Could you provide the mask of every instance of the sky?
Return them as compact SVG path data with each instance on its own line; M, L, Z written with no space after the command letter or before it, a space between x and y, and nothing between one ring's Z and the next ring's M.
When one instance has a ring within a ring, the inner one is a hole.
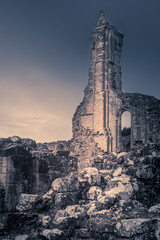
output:
M160 0L45 0L0 0L0 114L0 137L7 137L15 135L26 138L31 138L39 142L63 140L69 140L72 136L72 118L76 108L82 100L83 96L83 92L88 80L88 71L90 63L90 37L94 29L100 10L103 10L111 24L117 27L124 36L121 66L122 64L122 84L124 92L137 92L153 96L160 98L160 16L159 12L160 6Z

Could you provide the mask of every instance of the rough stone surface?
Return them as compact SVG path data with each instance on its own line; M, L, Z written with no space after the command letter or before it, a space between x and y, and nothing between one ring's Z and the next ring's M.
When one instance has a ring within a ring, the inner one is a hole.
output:
M145 95L122 93L121 88L121 72L120 59L122 44L122 36L116 28L112 26L101 12L96 26L96 30L92 37L92 61L89 73L89 81L85 91L85 95L73 118L73 139L67 142L63 141L40 144L36 144L33 140L14 137L0 140L0 239L14 240L19 238L29 240L39 239L84 240L95 240L99 239L106 240L160 240L160 220L159 216L160 196L159 186L160 178L160 145L159 141L160 131L160 105L159 100ZM128 138L123 139L120 132L121 128L121 115L126 110L130 111L132 120L130 142L130 152L128 145Z
M20 198L19 199L18 205L16 207L17 210L20 211L26 211L32 209L33 205L38 198L38 195L28 194L21 194Z
M131 237L138 234L142 234L148 232L149 230L149 220L147 219L128 219L126 220L122 220L116 224L116 232L118 236L127 237Z
M97 149L109 152L127 151L134 148L139 145L150 143L160 143L160 100L150 96L136 93L122 93L121 71L121 67L120 63L123 39L123 35L113 26L107 21L103 13L101 13L94 32L91 38L91 64L89 70L89 80L84 92L84 96L83 100L78 107L73 118L73 131L75 152L80 155L78 158L78 166L82 168L93 163L93 157L97 153ZM124 137L121 133L121 122L122 114L126 111L130 112L131 118L131 133ZM87 141L88 141L86 149L81 150ZM85 155L85 162L83 160Z
M45 229L42 233L41 235L50 240L54 239L58 236L60 236L64 233L60 230L55 228L56 229L50 229L52 230L48 229Z
M101 157L103 169L100 170L95 167L91 167L72 172L65 176L59 177L53 181L49 190L44 196L38 197L34 195L26 194L22 194L16 212L8 215L6 223L0 230L0 234L8 232L9 239L13 239L22 233L28 235L29 239L39 239L43 238L50 239L76 240L83 239L87 240L90 239L95 240L99 239L120 240L124 239L127 240L142 240L159 239L160 227L159 211L160 197L159 189L160 169L156 167L158 157L153 150L157 147L152 144L140 147L123 156L123 161L118 164L119 155L103 153ZM146 175L142 178L135 173L149 166L156 170L153 178L151 179ZM116 172L119 174L114 174Z
M74 205L76 201L76 198L77 196L75 192L67 192L65 193L57 193L55 196L55 205L57 209L63 209L67 207L69 205Z
M67 149L69 152L69 143L65 142L64 152L61 145L61 154L58 150L58 155L54 147L52 146L56 143L40 144L36 144L36 142L30 139L24 139L17 137L10 137L12 138L0 139L0 212L4 212L3 213L14 210L20 195L23 193L36 194L41 194L46 193L52 181L58 177L66 176L68 173L77 169L77 159L66 154ZM60 147L57 146L57 151ZM58 144L62 144L62 142Z
M102 193L102 189L101 188L96 186L92 186L89 190L87 194L88 199L91 200L96 200L100 197Z
M113 174L114 177L121 175L122 172L122 168L120 167L116 169Z
M15 240L27 240L28 236L29 235L24 235L26 234L22 235L16 236Z
M42 216L42 218L39 214L39 217L43 227L46 228L48 228L50 226L51 218L51 217L47 215L48 216Z
M160 204L156 204L158 205L155 205L149 208L148 212L151 213L158 213L159 215L160 211Z
M52 187L53 191L62 193L62 192L66 193L64 192L71 192L75 191L78 187L76 184L77 181L77 185L78 184L77 180L74 174L72 174L63 178L58 178L52 183Z
M101 176L99 174L98 169L94 168L90 168L92 167L84 169L83 170L78 172L78 178L79 182L86 182L91 185L101 185Z

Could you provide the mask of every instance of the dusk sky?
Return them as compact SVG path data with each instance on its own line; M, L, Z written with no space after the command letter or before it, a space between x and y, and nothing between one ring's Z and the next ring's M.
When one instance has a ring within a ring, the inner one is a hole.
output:
M46 0L0 0L0 114L0 137L7 137L15 135L27 138L31 138L39 142L62 140L67 140L71 138L72 134L72 118L77 106L82 100L83 96L83 92L88 80L88 71L90 63L90 37L94 29L100 10L103 10L111 24L117 27L124 36L121 66L122 64L122 84L124 92L137 92L154 96L160 99L160 0Z

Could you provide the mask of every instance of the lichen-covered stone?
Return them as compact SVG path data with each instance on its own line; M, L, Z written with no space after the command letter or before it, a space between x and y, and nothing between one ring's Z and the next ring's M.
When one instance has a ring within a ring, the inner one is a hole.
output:
M108 190L104 191L104 194L109 197L121 196L122 195L125 193L126 194L130 197L132 196L134 190L131 183L124 183L119 181L118 184L118 186L110 189L111 190Z
M100 210L102 211L94 212L90 213L90 218L88 220L88 227L89 231L93 233L105 233L112 232L114 231L114 227L115 223L114 219L112 219L112 212L108 210Z
M112 207L110 206L114 206L113 205L116 201L117 200L117 196L116 194L112 195L108 195L104 192L103 194L99 195L97 199L98 203L102 205L104 209L108 209Z
M78 184L79 184L77 179L75 175L71 173L71 174L67 176L62 178L58 178L53 181L52 184L52 190L55 192L62 193L69 192L73 192L77 190L78 188Z
M85 214L85 210L84 207L83 207L79 205L70 205L72 206L68 206L63 210L58 210L55 216L54 220L57 221L58 221L66 217L67 218L77 218Z
M19 199L18 205L16 207L17 210L20 211L26 211L32 209L33 205L34 204L37 199L38 201L39 196L38 195L30 194L21 194L20 198Z
M122 220L116 224L115 231L116 232L118 236L124 237L128 237L129 238L133 236L142 234L149 231L149 226L150 220L148 219L124 219L126 220Z
M81 229L76 229L75 232L75 239L87 239L91 240L91 235L87 228L79 228Z
M93 200L97 200L100 195L101 197L102 191L102 189L101 188L96 186L92 186L89 190L87 194L88 199Z
M76 202L76 193L72 192L67 192L65 193L57 193L55 196L55 205L56 209L64 209L69 205L74 205Z
M119 167L114 171L113 176L116 177L120 175L121 175L122 171L122 169L123 168Z
M117 159L119 159L127 155L127 153L125 152L119 152L121 153L117 154Z
M140 169L138 169L136 173L137 177L145 180L148 179L153 179L154 178L155 170L153 167L154 166L147 166L146 164L146 166Z
M51 221L51 217L48 215L42 216L44 215L40 215L39 218L42 224L42 225L44 228L48 228L50 225Z
M112 208L113 214L116 219L133 218L143 218L148 216L148 212L146 207L143 206L143 204L136 200L128 199L121 199L123 200L116 201Z
M148 212L151 213L160 213L160 204L156 204L158 205L155 205L149 208Z
M43 195L43 199L52 199L52 196L54 193L52 189L50 189L47 193Z
M15 237L15 240L27 240L28 236L29 235L24 234L23 235L19 235Z
M60 237L64 234L63 233L60 229L54 228L56 229L47 229L43 230L42 234L40 235L42 236L46 237L45 238L49 240L56 239L56 237Z
M79 182L85 182L85 181L89 183L89 184L93 186L94 185L99 185L97 186L101 185L101 175L99 173L97 168L93 168L89 167L90 168L86 168L78 172L78 178Z

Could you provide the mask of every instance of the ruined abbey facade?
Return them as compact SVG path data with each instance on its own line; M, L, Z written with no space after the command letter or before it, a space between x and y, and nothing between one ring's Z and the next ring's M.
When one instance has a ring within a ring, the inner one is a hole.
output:
M22 193L37 194L45 194L54 179L64 176L72 172L88 167L94 167L98 169L110 169L114 166L111 165L112 158L110 152L114 152L127 151L128 142L131 150L140 144L156 143L160 145L160 100L153 97L135 93L123 93L122 89L120 60L121 56L123 36L116 28L109 23L102 12L101 12L96 25L96 30L92 36L92 44L91 65L89 71L89 80L85 92L83 100L76 110L73 119L73 138L69 141L63 141L48 143L37 143L30 139L22 139L18 137L0 138L0 227L4 220L3 217L6 212L15 210L18 198ZM121 121L122 115L127 110L131 116L131 129L129 138L125 142L121 133ZM110 163L106 162L109 155L110 157ZM158 157L157 158L157 166L160 168ZM148 176L150 177L151 169Z
M120 63L123 39L123 35L113 26L107 20L103 12L101 12L98 19L95 32L92 34L91 43L91 63L89 71L89 80L84 92L84 98L80 105L79 105L73 118L73 137L78 137L78 128L83 128L84 131L90 131L94 141L101 150L109 152L116 151L124 151L128 147L124 145L121 132L121 120L122 114L126 111L130 112L131 118L131 129L129 141L130 147L128 148L133 149L138 144L146 144L150 142L158 143L160 140L160 100L150 96L134 93L122 93L121 67Z

